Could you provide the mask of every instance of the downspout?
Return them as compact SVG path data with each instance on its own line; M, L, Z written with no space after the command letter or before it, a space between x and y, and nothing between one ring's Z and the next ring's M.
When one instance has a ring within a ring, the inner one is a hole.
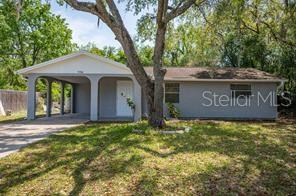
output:
M277 88L276 98L277 102L276 100L276 104L278 104L278 97L277 96L284 96L284 90L283 92L284 88L285 80L280 80L280 83ZM277 111L276 118L276 120L279 116L279 111L278 113ZM278 111L278 109L276 110Z
M277 88L277 92L279 92L279 94L282 94L284 89L284 85L286 81L287 80L282 80L281 79L280 84Z

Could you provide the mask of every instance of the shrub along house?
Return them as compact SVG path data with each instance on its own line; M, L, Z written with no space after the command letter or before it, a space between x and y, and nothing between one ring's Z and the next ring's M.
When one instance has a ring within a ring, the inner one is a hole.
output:
M59 81L61 84L61 114L63 114L64 102L64 85L67 83L72 86L71 96L72 104L71 112L87 116L93 121L100 120L137 120L146 115L147 109L144 96L140 86L130 70L127 66L105 58L85 52L79 52L68 55L26 68L22 69L17 72L27 78L28 82L28 103L27 114L28 119L35 119L36 101L35 93L36 89L36 80L39 78L46 78L48 87L47 98L47 116L51 116L51 85L52 81ZM207 68L195 67L193 68L167 68L167 72L165 76L165 102L173 103L180 111L180 118L233 119L273 119L277 118L276 93L277 88L283 84L284 80L267 73L254 69L226 68ZM144 69L153 79L151 66ZM131 99L134 106L134 111L128 102L127 98Z

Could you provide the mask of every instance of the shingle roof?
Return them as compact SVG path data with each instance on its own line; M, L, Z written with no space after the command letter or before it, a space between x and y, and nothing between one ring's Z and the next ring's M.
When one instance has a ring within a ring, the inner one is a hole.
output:
M172 81L178 80L187 81L210 80L208 79L220 80L218 79L225 80L277 80L281 80L281 79L271 74L256 69L250 68L224 68L202 67L181 67L183 68L175 67L170 67L166 68L167 71L165 76L165 80ZM146 67L144 68L148 75L152 76L153 78L153 68L151 67Z

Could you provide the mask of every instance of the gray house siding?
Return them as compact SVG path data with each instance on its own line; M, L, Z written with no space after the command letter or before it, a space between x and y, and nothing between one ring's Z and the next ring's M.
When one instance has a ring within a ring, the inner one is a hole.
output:
M116 117L116 82L119 80L129 80L128 78L112 77L103 77L99 82L98 92L99 94L98 104L99 112L99 116L102 118L112 118ZM84 83L80 84L75 84L75 101L76 99L75 107L75 111L76 113L85 114L90 114L90 83Z
M85 114L89 115L90 113L90 83L82 83L80 84L75 84L75 95L74 93L75 99L75 111L76 113Z
M105 118L112 118L117 116L116 111L116 99L117 81L120 80L131 80L127 78L115 77L104 77L106 78L102 78L99 83L99 113L100 117Z
M179 101L180 102L174 105L180 110L182 118L186 118L215 119L273 119L277 118L277 107L270 104L270 101L276 103L277 101L276 93L277 85L276 83L245 83L251 85L252 93L255 97L250 98L249 106L213 106L207 107L202 104L210 104L203 96L203 92L207 91L214 92L218 95L226 95L231 97L231 93L230 84L234 84L229 82L179 82L180 86ZM270 94L268 93L273 93L265 104L261 98L258 106L257 98L257 94L260 93L264 99ZM142 101L143 105L142 106L143 116L147 116L147 104L145 99L143 96ZM165 104L164 110L166 116L168 116L168 111ZM244 104L241 101L240 104Z
M116 116L116 79L114 78L102 78L100 82L99 88L100 100L99 109L99 113L101 117L112 117Z
M180 109L181 117L186 118L212 118L247 119L275 119L277 116L277 107L270 105L269 100L267 103L263 103L263 99L259 98L260 102L259 106L257 96L259 92L261 96L265 99L270 93L274 93L271 96L276 104L276 83L246 83L251 84L252 94L256 97L251 97L249 103L248 101L248 106L243 106L233 105L227 104L230 106L209 106L209 107L202 105L205 104L207 105L211 102L203 97L203 92L207 91L219 95L226 95L231 97L230 83L224 82L225 83L217 82L181 82L180 85L180 100L178 104L174 104ZM245 100L240 100L239 104L243 105ZM209 97L209 93L205 95Z
M274 99L274 103L276 103L276 93L277 83L246 83L251 85L252 93L255 97L250 98L249 106L229 106L225 107L221 106L213 106L207 107L203 105L210 103L203 96L203 92L208 91L220 95L224 95L231 96L230 82L180 82L180 99L179 103L175 104L180 110L182 118L231 119L273 119L277 118L277 107L270 105L270 99L265 103L261 100L259 106L258 104L256 95L260 92L263 98L266 98L270 92L273 92L272 99ZM99 83L99 115L103 118L107 118L116 117L116 80L126 80L126 78L121 78L107 77L101 79ZM77 84L75 96L76 100L75 110L77 113L88 114L90 113L90 85L88 82L83 84ZM147 104L144 96L142 96L142 116L147 116ZM168 117L167 109L165 105L165 113Z

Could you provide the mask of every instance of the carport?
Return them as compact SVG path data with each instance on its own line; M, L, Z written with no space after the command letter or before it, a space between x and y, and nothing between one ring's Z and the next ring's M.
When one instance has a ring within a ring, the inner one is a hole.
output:
M64 116L64 88L65 84L71 84L71 113L80 115L89 116L91 121L120 120L139 120L141 117L141 88L130 70L127 66L105 58L82 51L55 59L20 70L17 72L27 79L28 91L28 101L27 116L28 120L32 120L36 118L36 82L38 78L44 78L47 82L47 109L46 113L47 117L51 117L51 94L52 82L56 81L60 83L61 93L60 108L60 114ZM129 97L134 103L135 109L130 108L126 100Z

